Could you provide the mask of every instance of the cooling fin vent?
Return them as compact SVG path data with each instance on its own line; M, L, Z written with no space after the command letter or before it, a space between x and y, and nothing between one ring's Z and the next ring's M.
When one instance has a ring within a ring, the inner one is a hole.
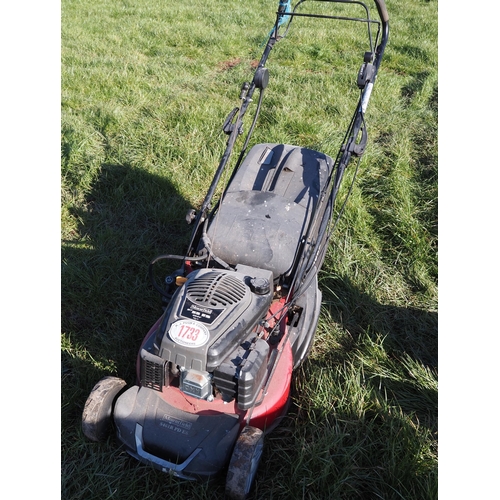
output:
M161 391L165 381L165 360L143 349L141 351L141 384L146 387L159 391Z
M207 273L191 282L187 288L187 295L191 301L208 306L215 307L226 307L240 302L245 296L247 289L245 284L239 279L230 274L217 272L216 271Z

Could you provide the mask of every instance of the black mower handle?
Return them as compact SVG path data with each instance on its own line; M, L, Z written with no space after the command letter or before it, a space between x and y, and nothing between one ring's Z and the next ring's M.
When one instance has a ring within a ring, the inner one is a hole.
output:
M389 19L389 18L386 6L384 0L374 0L375 4L376 4L377 10L381 19L381 20L384 24L388 23ZM336 1L334 0L318 0L321 1ZM350 2L345 2L348 3Z
M375 3L380 17L383 23L387 23L389 20L389 18L386 6L384 0L374 0ZM335 2L335 0L317 0L319 1L323 1L327 2L331 1ZM349 0L347 0L346 4L347 2L348 4ZM301 0L304 1L306 0Z

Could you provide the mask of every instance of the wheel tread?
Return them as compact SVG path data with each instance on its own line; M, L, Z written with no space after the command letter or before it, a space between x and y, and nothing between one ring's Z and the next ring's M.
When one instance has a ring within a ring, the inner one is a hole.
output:
M113 405L116 398L126 385L125 381L119 378L109 376L102 379L95 385L86 401L82 415L82 430L85 436L89 439L96 442L102 441L108 436L111 425Z

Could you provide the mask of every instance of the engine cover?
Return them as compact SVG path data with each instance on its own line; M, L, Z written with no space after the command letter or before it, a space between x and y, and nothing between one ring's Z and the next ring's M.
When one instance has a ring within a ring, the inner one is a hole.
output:
M272 272L245 266L237 266L236 271L215 269L202 269L192 272L185 283L175 294L156 337L157 355L181 371L192 370L211 373L240 344L248 337L258 322L265 317L273 296Z

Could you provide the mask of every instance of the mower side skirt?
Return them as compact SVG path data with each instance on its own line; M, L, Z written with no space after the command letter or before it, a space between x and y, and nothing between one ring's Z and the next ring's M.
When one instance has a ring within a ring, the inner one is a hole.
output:
M297 324L289 326L290 332L290 342L292 346L294 365L294 371L306 359L313 344L321 307L322 293L318 287L317 272L310 285L301 297L296 301L295 305L302 308L302 314Z

